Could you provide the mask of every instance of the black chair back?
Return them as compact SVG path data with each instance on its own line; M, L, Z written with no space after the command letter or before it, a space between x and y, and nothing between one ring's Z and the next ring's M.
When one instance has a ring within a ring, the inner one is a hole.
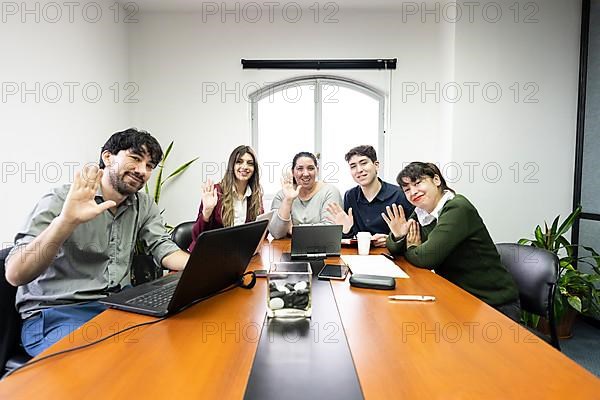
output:
M558 277L559 260L556 254L544 249L511 243L495 244L503 264L510 272L517 285L520 295L521 309L545 317L549 321L551 337L551 344L560 350L554 317L554 300L556 284Z
M20 345L20 341L21 319L15 307L15 300L17 288L11 285L6 281L5 274L5 260L12 248L0 249L0 365L2 368L0 375L6 370L7 365L12 358L13 367L25 361L15 362L15 355L19 359L23 359L23 351Z
M171 234L171 238L181 249L186 251L192 242L192 229L195 221L186 221L188 222L183 222L177 225L173 230Z

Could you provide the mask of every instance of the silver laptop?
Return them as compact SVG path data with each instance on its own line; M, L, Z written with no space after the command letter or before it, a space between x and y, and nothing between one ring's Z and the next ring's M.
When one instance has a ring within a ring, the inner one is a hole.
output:
M317 225L294 225L292 229L291 252L291 259L308 259L315 258L336 257L340 255L342 234L342 225L336 225L321 224Z
M267 219L237 226L206 231L199 236L184 270L135 287L121 291L108 297L100 302L114 308L159 317L177 313L195 303L209 297L230 286L239 282L259 242L264 235L268 225Z

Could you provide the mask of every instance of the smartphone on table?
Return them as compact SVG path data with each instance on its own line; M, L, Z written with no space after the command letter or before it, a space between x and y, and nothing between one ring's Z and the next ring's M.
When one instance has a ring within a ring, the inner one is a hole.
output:
M326 264L321 270L318 275L318 279L324 279L329 280L327 279L345 280L349 272L349 267L345 265L341 264Z

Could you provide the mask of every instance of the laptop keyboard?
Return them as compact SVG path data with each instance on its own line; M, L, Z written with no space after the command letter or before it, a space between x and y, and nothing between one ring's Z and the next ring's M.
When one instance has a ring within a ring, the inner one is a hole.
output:
M167 306L170 301L177 286L177 281L162 286L158 289L141 295L131 299L127 302L128 304L158 309L163 309Z

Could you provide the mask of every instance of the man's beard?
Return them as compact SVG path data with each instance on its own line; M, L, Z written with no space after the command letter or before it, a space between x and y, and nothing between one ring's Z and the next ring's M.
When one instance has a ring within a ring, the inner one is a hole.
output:
M130 172L126 172L123 176L119 176L116 171L110 171L109 174L110 182L113 188L121 195L128 196L137 192L144 186L143 179L137 174ZM125 182L123 178L127 175L132 175L140 179L142 183L139 183L139 188Z

